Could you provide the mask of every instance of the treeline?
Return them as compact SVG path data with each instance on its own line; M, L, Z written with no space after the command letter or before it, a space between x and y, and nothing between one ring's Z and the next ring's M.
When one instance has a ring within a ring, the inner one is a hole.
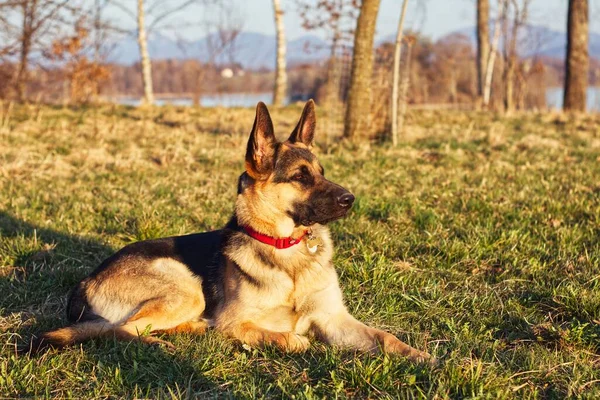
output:
M474 67L475 51L466 37L459 35L450 35L434 43L428 37L416 36L411 51L411 60L404 59L404 64L410 63L410 85L408 89L407 101L411 104L441 103L464 104L473 102L477 95L477 75ZM152 77L156 95L186 96L199 101L203 95L231 93L263 93L272 91L274 72L266 70L244 70L238 65L208 65L195 60L153 60ZM564 61L557 59L539 57L521 60L515 74L515 83L517 103L521 109L544 109L546 88L560 86L564 78ZM62 102L71 100L69 72L65 67L52 66L39 67L32 73L27 86L27 98L49 102ZM327 60L321 63L297 65L288 67L288 95L291 100L311 98L323 101L327 85ZM107 74L99 84L98 93L101 98L125 96L130 97L140 97L144 94L140 63L130 65L104 64ZM390 84L390 72L393 62L393 44L388 43L376 48L374 60L374 85L376 90L385 91ZM0 64L0 97L8 96L10 79L18 66L15 62ZM502 61L495 66L498 70L493 85L491 102L493 107L501 107L503 100ZM339 68L350 69L351 57L338 56ZM593 85L600 80L598 74L590 74L590 81ZM600 63L594 61L592 71L600 71ZM233 77L222 76L222 72L227 69L231 70Z

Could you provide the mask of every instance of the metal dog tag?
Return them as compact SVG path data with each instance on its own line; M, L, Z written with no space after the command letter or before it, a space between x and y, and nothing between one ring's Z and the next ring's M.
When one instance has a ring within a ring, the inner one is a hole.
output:
M313 235L312 231L308 233L308 237L306 242L307 248L311 254L315 254L318 249L318 246L322 246L323 242L320 238Z

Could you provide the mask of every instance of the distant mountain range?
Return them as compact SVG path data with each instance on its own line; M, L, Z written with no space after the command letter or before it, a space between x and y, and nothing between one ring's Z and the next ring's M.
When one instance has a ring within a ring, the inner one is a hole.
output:
M246 69L259 69L263 68L274 69L275 65L276 43L275 37L259 33L247 32L241 32L235 40L233 48L226 48L215 56L216 64L229 64L233 62L241 64ZM197 59L203 62L209 61L211 52L211 40L204 38L194 41L182 43L161 35L152 35L148 42L149 51L151 59ZM289 64L306 63L312 63L328 59L329 53L329 45L325 40L313 35L307 35L287 42L287 60ZM111 54L110 61L121 64L130 64L140 61L138 43L133 37L117 43ZM211 38L215 42L215 36Z
M534 25L525 25L521 30L519 41L519 53L525 57L531 57L536 55L549 57L553 58L564 59L566 55L567 37L565 32L556 31L545 27ZM600 59L600 34L590 32L589 41L589 51L590 57ZM476 29L474 28L466 28L455 32L468 37L472 44L476 46ZM490 37L493 33L493 25L490 23Z
M218 54L214 59L219 64L240 63L244 69L273 69L275 65L276 40L274 36L250 32L241 32L235 42L235 48ZM561 59L564 59L566 51L566 33L555 31L545 27L530 25L525 26L519 39L520 54L526 57L538 55ZM151 59L197 59L203 62L209 61L210 47L211 40L204 38L194 41L182 43L164 36L155 34L149 37L149 51ZM326 60L329 55L329 46L328 42L314 35L306 35L288 42L287 60L290 65L301 63L312 63ZM110 61L121 64L131 64L139 61L139 52L137 42L134 38L127 38L117 43L111 54ZM590 33L589 47L591 57L600 59L600 34ZM459 30L448 35L465 35L474 47L476 43L476 29L472 27ZM395 35L388 35L378 40L377 44L395 41ZM494 28L490 25L490 36Z

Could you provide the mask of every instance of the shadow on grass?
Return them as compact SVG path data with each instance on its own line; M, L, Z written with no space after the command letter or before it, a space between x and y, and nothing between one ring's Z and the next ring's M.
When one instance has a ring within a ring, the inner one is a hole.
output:
M15 348L20 348L21 354L10 362L16 370L28 358L26 354L31 336L66 325L65 311L67 294L73 286L115 250L93 239L62 233L46 228L41 228L19 219L4 211L0 211L0 238L4 239L0 249L5 255L14 260L13 265L2 267L0 277L0 309L3 317L8 318L14 313L20 313L21 321L14 321L13 328L8 328L8 335L3 335L4 343L0 343L0 355L10 356ZM202 375L189 357L170 353L162 349L137 343L118 343L110 339L103 339L84 344L84 368L106 378L118 392L134 394L138 397L148 397L153 391L177 388L184 392L210 391L219 390L219 386ZM81 358L78 345L60 352L55 351L31 357L42 371L49 358L72 360L72 368L77 368L81 359L73 360L73 356ZM32 395L31 388L24 386L19 395Z
M13 265L3 267L3 272L0 277L0 293L5 293L0 298L0 306L7 311L17 311L43 309L50 297L66 295L68 291L103 259L111 253L113 249L93 239L61 233L47 228L42 228L21 220L4 211L0 211L0 237L5 238L2 250L3 254L13 261Z

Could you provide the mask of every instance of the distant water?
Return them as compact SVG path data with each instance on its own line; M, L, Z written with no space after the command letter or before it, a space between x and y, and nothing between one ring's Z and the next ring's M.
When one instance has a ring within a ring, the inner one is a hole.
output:
M562 87L556 87L554 88L548 88L546 91L546 100L548 108L553 109L561 109L563 105L563 94L564 92ZM596 86L597 87L589 87L587 90L587 107L588 111L593 111L600 112L600 87Z
M200 98L200 105L204 107L254 107L260 100L268 104L272 103L273 94L269 92L267 93L234 93L210 95L205 95ZM193 105L192 99L183 97L181 98L174 97L172 98L159 98L155 100L155 105L161 105L189 106ZM140 105L141 99L137 97L120 97L113 100L119 104L136 106Z
M272 92L266 92L264 93L234 93L210 95L202 96L200 100L202 106L207 107L253 107L260 101L270 104L272 101ZM546 92L546 100L548 108L553 109L561 109L563 101L563 89L560 87L548 88ZM593 111L600 112L600 87L589 87L587 93L587 107L589 111ZM161 105L191 106L193 103L191 98L175 98L157 99L154 104ZM136 106L140 104L140 98L136 97L121 97L113 100L120 104Z

